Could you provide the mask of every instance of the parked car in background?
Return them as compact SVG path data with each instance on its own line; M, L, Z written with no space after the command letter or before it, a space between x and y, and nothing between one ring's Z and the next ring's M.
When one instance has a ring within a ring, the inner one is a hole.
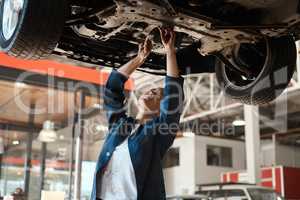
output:
M200 190L196 193L199 194L204 195L210 197L207 199L212 200L284 200L284 198L282 197L273 190L269 188L262 187L250 184L242 183L241 184L237 183L227 183L223 184L222 182L222 184L218 184L200 185Z

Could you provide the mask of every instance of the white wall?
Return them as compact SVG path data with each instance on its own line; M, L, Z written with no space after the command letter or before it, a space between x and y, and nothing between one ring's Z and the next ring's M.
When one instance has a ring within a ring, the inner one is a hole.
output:
M261 146L262 144L261 150L262 158L261 162L261 166L264 167L276 166L280 165L288 167L300 167L300 148L290 145L284 145L276 143L274 147L272 140L263 140Z
M262 140L261 143L261 167L269 167L275 165L276 158L274 157L276 156L274 150L275 152L275 149L274 144L272 140Z
M164 171L166 190L167 195L186 194L193 194L195 190L195 154L195 139L192 137L185 137L176 139L172 147L173 148L179 147L179 166L166 169Z
M200 184L216 182L220 182L220 176L222 172L240 170L245 170L245 146L244 142L240 141L229 140L209 137L201 136L196 136L194 137L189 137L179 138L175 140L173 147L180 147L180 165L176 167L169 168L164 170L166 189L167 196L168 195L193 194L197 189L197 185ZM208 166L206 161L207 157L206 148L207 145L212 145L232 148L233 164L233 168L216 167Z
M282 165L288 167L300 167L300 149L299 147L276 144L276 165Z
M220 176L222 172L233 171L244 170L246 167L246 162L245 143L241 141L230 140L210 137L201 136L197 136L196 139L196 184L200 184L213 183L220 182ZM232 148L232 152L233 166L232 168L228 167L223 167L207 166L207 145L212 145Z
M294 167L300 167L300 148L296 148L295 159L296 160L295 163L296 166Z

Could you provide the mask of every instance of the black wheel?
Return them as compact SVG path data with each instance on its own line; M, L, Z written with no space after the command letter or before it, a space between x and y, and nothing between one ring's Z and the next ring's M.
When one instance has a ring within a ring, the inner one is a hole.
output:
M240 66L242 70L233 69L233 65L223 64L227 62L218 60L216 66L216 75L220 86L229 97L240 101L245 104L258 105L267 103L273 100L280 95L289 84L295 70L296 64L296 45L293 37L288 36L277 38L268 38L263 41L256 44L243 44L226 50L222 53L226 59L230 60L230 64L234 63L234 66Z
M55 48L60 37L64 26L66 13L66 5L65 0L0 0L0 49L12 56L24 59L40 59L48 56L53 50Z

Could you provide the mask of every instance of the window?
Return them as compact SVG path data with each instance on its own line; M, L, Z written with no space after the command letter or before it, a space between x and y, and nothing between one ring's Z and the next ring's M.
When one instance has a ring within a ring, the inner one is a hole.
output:
M0 182L0 188L1 196L9 196L17 190L17 188L21 188L24 191L25 186L28 187L28 196L24 199L35 200L41 200L41 189L50 192L63 192L67 198L70 180L69 179L70 170L74 170L70 166L68 154L68 149L70 149L70 139L67 138L63 140L60 139L53 143L42 144L37 138L38 133L30 133L33 137L29 140L28 139L29 133L24 132L9 131L2 131L0 135L5 139L5 150L1 156L0 167L1 171ZM30 155L31 169L26 173L25 166L26 158ZM32 140L32 149L30 154L27 150L27 142ZM28 183L25 182L25 176L28 177ZM64 134L58 130L59 136ZM41 181L43 181L42 188L41 187ZM65 134L70 133L66 131Z
M210 197L215 200L225 200L226 194L225 196L225 191L221 190L215 190L217 191L212 191L209 193L209 197Z
M179 166L179 148L171 148L166 154L163 161L163 168L170 168L172 167Z
M243 200L247 199L247 197L244 191L242 190L227 190L226 194L227 198L227 200Z
M271 190L255 188L250 188L252 189L248 189L249 194L251 197L251 199L256 200L282 200L283 198L278 195L273 191Z
M228 167L232 167L233 166L232 161L232 148L228 147L222 147L218 146L208 145L207 148L207 165L212 166Z
M212 198L214 200L243 200L248 198L243 190L216 190L214 191L210 191L208 192L208 196Z

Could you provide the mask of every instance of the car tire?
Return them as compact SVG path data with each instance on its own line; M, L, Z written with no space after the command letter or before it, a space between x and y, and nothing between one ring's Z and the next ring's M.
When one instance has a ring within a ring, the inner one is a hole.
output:
M65 0L2 0L0 6L0 49L10 55L22 59L41 59L49 56L56 46L62 33L67 12L67 8ZM8 6L4 3L10 2L22 2L18 4L13 4L13 10L19 10L13 16L10 21L15 23L10 24L16 24L14 29L10 28L11 26L6 25L8 20L8 16L12 16L6 13L13 13L8 11L4 12ZM14 19L16 15L18 19Z
M226 95L245 104L254 105L259 105L269 103L279 96L288 86L292 78L296 65L296 45L293 37L289 36L284 36L279 38L268 38L263 42L265 47L265 53L263 61L261 62L261 66L257 73L256 77L252 80L245 80L238 75L222 62L218 60L216 63L216 76L220 87L224 90ZM254 53L250 51L245 53L253 57L248 58L249 63L253 60L254 64L258 58L253 56ZM252 71L252 68L248 69Z

